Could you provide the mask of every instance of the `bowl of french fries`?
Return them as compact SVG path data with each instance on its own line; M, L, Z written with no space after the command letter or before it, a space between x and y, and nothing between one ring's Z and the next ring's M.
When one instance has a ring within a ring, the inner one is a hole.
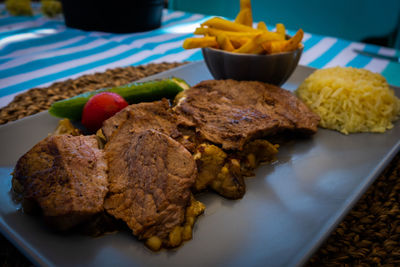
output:
M284 83L290 76L293 72L298 64L303 50L303 46L301 42L304 34L302 29L299 29L293 36L289 36L283 23L276 24L275 30L269 30L265 23L261 21L254 27L253 23L250 0L240 0L240 11L234 21L218 17L211 18L203 23L195 30L194 34L202 37L187 38L183 44L183 48L188 49L201 48L205 61L210 72L215 79L255 80L280 85Z

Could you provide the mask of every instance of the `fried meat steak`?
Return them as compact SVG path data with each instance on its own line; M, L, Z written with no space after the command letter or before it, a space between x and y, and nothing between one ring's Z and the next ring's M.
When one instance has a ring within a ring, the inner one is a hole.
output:
M152 129L165 134L183 144L187 149L192 150L194 149L194 144L184 137L182 133L178 129L176 115L172 112L168 100L164 99L163 100L154 102L134 104L125 108L112 117L107 120L103 123L102 132L107 140L111 140L114 133L119 132L129 132L134 128L135 131L147 130Z
M60 230L65 230L82 222L103 211L104 199L108 191L107 170L107 164L105 160L103 151L98 148L96 136L53 135L46 138L37 144L18 160L13 175L13 193L18 195L22 201L24 209L29 212L30 207L39 207L46 219L51 225Z
M177 246L176 242L170 240L170 235L175 229L183 226L187 207L190 206L191 188L195 181L197 174L196 164L190 153L179 143L165 134L155 130L136 131L136 127L130 131L117 131L104 148L109 165L109 193L105 201L105 210L118 219L122 219L139 239L151 240L155 238L162 241L165 246Z
M317 130L317 126L320 118L315 114L302 102L290 92L274 85L253 81L210 80L201 82L195 86L185 91L185 97L180 100L174 110L179 116L179 120L182 125L193 127L200 133L203 138L215 144L221 145L224 150L242 150L246 143L251 140L273 135L277 133L288 131L306 135L314 134Z
M176 128L175 119L169 109L170 106L168 100L164 99L160 101L140 103L131 105L125 108L104 122L102 129L104 135L109 141L111 138L113 133L117 131L125 124L129 124L130 127L135 127L136 131L151 129L161 132L173 137L180 135Z

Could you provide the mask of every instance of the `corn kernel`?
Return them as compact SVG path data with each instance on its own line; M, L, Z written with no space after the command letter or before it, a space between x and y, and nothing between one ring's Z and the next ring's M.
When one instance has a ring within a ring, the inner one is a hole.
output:
M169 234L169 242L170 246L175 247L180 245L182 241L182 231L183 231L182 227L178 226L176 226Z
M162 244L162 240L158 237L157 236L153 236L146 240L146 246L150 248L151 250L156 251L160 250Z

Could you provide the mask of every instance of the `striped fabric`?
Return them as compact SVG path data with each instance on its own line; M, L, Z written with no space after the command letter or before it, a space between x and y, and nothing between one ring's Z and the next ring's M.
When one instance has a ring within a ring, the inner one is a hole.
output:
M116 34L97 32L86 32L66 27L62 19L48 19L39 14L29 17L16 17L8 15L4 10L4 5L0 5L0 107L7 105L15 95L34 87L42 87L58 81L121 66L146 64L152 62L196 61L202 59L201 51L197 49L191 50L184 50L181 45L184 39L191 36L194 29L202 22L210 17L202 15L186 13L177 11L164 10L161 28L148 32L128 34ZM392 49L348 41L335 38L316 35L306 33L304 40L304 51L300 64L318 68L334 66L351 66L368 69L372 71L382 73L392 85L400 85L400 65L396 63L391 63L387 60L375 59L356 54L353 50L355 48L367 51L380 53L384 55L395 55L399 52ZM289 30L289 34L295 33Z

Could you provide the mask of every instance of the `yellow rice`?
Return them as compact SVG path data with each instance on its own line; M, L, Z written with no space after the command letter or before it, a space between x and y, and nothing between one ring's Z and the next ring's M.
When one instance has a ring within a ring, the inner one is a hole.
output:
M377 132L381 133L393 127L392 122L399 118L400 114L400 99L397 98L382 75L363 69L358 69L350 67L335 67L315 71L300 85L296 92L299 98L303 100L311 109L321 117L320 126L325 128L337 130L345 134L357 132Z

